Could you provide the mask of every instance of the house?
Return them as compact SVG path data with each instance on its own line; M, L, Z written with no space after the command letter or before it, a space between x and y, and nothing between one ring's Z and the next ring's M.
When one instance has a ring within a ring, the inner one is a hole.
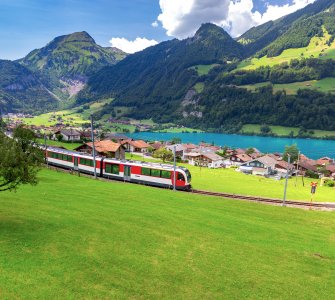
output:
M335 175L335 164L330 164L326 166L326 170L330 172L331 175L334 179Z
M332 159L328 157L323 157L321 158L317 160L316 159L316 164L319 166L325 166L330 164L334 162L333 159Z
M258 175L267 176L277 174L284 176L288 173L287 172L288 168L289 169L291 173L294 168L295 167L291 164L286 163L288 162L282 160L280 161L276 160L276 159L269 155L265 155L265 156L260 157L245 163L240 166L240 171L246 173L251 173L254 175Z
M59 131L54 132L53 139L57 139L57 136L60 135L64 138L61 138L65 141L80 141L81 137L81 135L79 131L72 129L63 129Z
M188 160L188 161L190 165L206 167L211 168L219 168L223 166L223 158L215 153L211 152L200 153L198 152L191 152L189 153L185 153L185 159Z
M129 139L121 142L121 143L125 148L127 152L133 152L146 153L148 152L150 147L151 147L149 144L142 140L135 140Z
M173 144L175 145L170 145L166 146L166 149L172 152L174 152L174 148L176 151L176 156L181 158L183 159L185 158L184 155L185 148L183 144Z
M233 165L240 165L252 160L252 159L253 158L248 155L244 153L242 154L232 154L230 157L230 161L231 161Z
M96 155L112 158L121 159L119 160L125 159L125 149L121 144L113 142L108 140L103 140L105 141L96 141L94 146L95 146ZM92 154L93 148L93 143L89 142L76 148L75 151L84 152L91 154Z
M309 162L309 160L303 160L298 163L294 163L295 168L298 170L298 173L304 176L305 175L307 171L315 172L316 173L318 172L317 167Z

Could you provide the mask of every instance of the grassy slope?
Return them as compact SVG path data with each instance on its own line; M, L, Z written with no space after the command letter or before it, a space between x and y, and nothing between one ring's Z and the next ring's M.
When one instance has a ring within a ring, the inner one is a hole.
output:
M47 140L47 145L49 146L62 147L69 150L72 150L82 145L81 143L70 143L55 141L51 140ZM37 139L38 143L45 145L44 144L44 139Z
M273 126L269 126L272 130L273 133L279 136L287 136L289 135L292 130L294 134L294 136L298 136L299 128L293 127ZM241 133L250 134L261 134L261 125L251 124L247 124L242 127L241 132ZM317 138L321 138L326 137L335 136L335 132L333 131L313 130L315 134L311 134L311 137Z
M201 168L185 164L180 164L189 169L192 175L192 184L193 188L203 190L219 192L225 192L235 194L270 197L271 198L282 198L284 189L284 180L279 181L258 176L248 175L235 171L235 169L215 169ZM297 178L299 179L293 178L289 180L287 198L293 200L310 201L310 183L318 180L314 179L304 178L304 185L301 177ZM313 201L320 202L335 202L335 188L325 187L321 187L320 183ZM127 153L126 158L141 161L158 162L156 159L145 158Z
M197 71L197 72L199 76L206 75L215 67L219 66L219 64L211 64L209 65L197 65L189 68L189 69L193 69L193 70Z
M314 80L301 82L282 84L273 84L273 91L275 92L284 90L289 94L291 95L296 94L299 89L314 89L322 92L329 93L327 92L334 93L335 93L335 78L325 78L321 80ZM248 89L249 90L254 91L258 88L264 86L266 86L270 84L269 82L262 82L264 83L260 83L251 85L247 85L239 86L239 87Z
M242 61L239 65L237 69L251 70L256 69L262 66L272 66L287 62L289 62L293 59L302 58L300 57L308 58L312 57L325 59L329 59L334 57L335 45L335 40L329 47L326 43L331 37L324 27L324 37L313 37L307 47L290 49L284 50L279 56L273 57L269 57L265 56L260 58L253 58L249 60Z
M21 187L17 193L2 193L0 199L1 211L0 276L1 298L32 298L36 299L57 298L127 298L226 299L261 299L330 299L334 296L335 235L334 213L315 212L219 199L156 189L137 185L103 182L43 170L40 184L36 187Z

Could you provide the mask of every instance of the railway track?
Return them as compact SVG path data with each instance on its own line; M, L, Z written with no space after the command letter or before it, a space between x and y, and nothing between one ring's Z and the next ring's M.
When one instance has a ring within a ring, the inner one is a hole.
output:
M249 201L254 202L258 202L270 204L281 205L283 204L283 200L281 199L268 198L253 196L238 195L234 194L222 193L205 191L199 190L194 190L193 188L192 193L203 195L219 197L227 198L232 199ZM328 203L306 202L302 201L286 200L285 203L286 206L290 206L310 208L327 209L335 210L335 204Z
M210 196L225 198L236 200L241 200L260 203L276 205L280 205L284 204L282 199L267 198L255 196L249 196L233 194L225 193L213 192L193 189L190 191L178 191L183 192L196 194ZM306 208L322 209L327 210L335 210L335 204L327 203L308 202L300 201L286 200L286 206ZM72 170L62 168L48 165L48 168L67 173L74 174L79 174ZM97 179L105 181L109 181L122 182L122 181L104 178L98 177ZM84 177L88 177L92 178L94 175L85 174L81 173L80 175ZM129 181L124 183L130 183ZM153 188L158 188L157 186Z

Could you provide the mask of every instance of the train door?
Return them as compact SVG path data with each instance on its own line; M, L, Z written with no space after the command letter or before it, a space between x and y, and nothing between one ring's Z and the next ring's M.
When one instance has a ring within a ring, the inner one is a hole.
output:
M124 180L126 181L130 181L131 179L131 166L126 166L125 164L124 169Z
M74 157L74 170L78 170L78 157Z

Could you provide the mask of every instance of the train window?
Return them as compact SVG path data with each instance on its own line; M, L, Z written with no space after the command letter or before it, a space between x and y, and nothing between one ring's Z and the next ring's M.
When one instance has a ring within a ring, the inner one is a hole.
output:
M151 176L158 177L160 177L160 170L152 169L151 170Z
M143 168L142 166L141 173L142 175L149 176L151 175L151 169L147 168Z
M183 174L179 173L178 174L177 180L184 181L185 181L185 178Z
M120 166L116 164L106 164L105 170L107 172L105 173L116 174L118 175L120 171Z
M80 158L80 164L93 167L94 165L93 160L88 159Z
M171 174L170 171L168 171L162 170L161 173L161 177L163 178L170 179L171 178Z

